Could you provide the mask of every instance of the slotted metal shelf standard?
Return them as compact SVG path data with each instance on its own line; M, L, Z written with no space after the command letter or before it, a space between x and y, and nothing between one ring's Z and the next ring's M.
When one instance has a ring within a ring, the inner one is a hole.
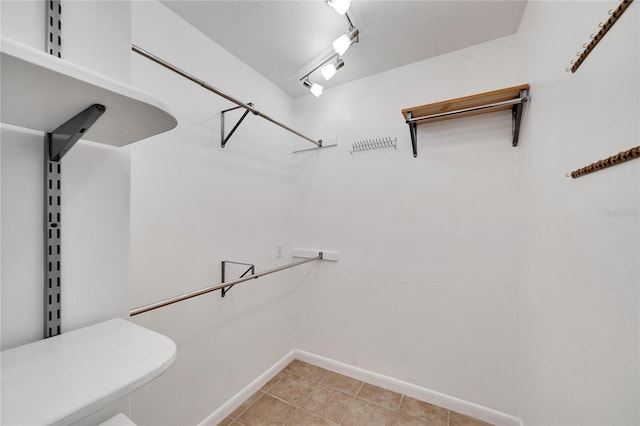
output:
M414 157L417 157L417 125L426 123L465 117L492 112L512 109L513 147L518 145L520 126L525 104L529 99L530 84L521 85L438 102L419 106L402 109L401 112L406 122L409 126Z
M2 123L44 132L44 272L44 337L51 337L62 333L61 318L61 204L61 160L79 139L83 139L103 144L119 147L168 131L177 125L177 121L166 104L158 99L137 89L46 53L3 37L0 41L0 75Z

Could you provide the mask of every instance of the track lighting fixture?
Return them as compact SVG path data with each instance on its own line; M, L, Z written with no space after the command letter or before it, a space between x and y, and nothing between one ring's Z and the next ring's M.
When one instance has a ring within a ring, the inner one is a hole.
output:
M307 77L303 82L303 85L308 88L313 95L317 97L321 96L322 93L324 88L320 85L316 83L312 83Z
M339 37L334 41L332 45L335 52L340 56L344 55L344 54L349 48L353 43L358 41L359 30L355 27L351 27L349 31Z
M349 8L351 3L351 0L327 0L327 4L330 6L337 12L341 15L345 15Z
M344 62L336 53L327 58L300 79L304 86L310 90L318 98L322 93L324 88L320 85L312 82L308 77L319 69L326 80L328 80L333 77L338 69L344 66Z
M344 61L340 58L349 48L352 44L359 41L359 30L353 24L347 12L352 0L325 0L327 4L333 8L347 19L349 26L349 30L333 42L333 48L336 53L325 59L310 71L299 79L307 89L308 88L314 96L319 97L322 93L324 88L318 84L312 82L309 77L318 70L320 69L321 73L325 80L330 80L336 74L337 70L344 66Z
M323 76L327 82L329 80L336 74L337 70L344 66L344 62L342 59L338 58L335 62L331 62L325 65L321 68L321 72Z

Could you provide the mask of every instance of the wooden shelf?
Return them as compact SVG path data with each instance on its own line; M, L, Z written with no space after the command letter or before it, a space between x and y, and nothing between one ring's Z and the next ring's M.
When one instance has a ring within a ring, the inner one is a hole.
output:
M177 125L177 121L165 103L137 89L45 53L3 37L0 43L1 56L0 61L1 67L0 76L2 123L45 132L50 132L69 119L94 104L100 104L106 107L105 113L87 132L82 139L115 146L123 146L172 129Z
M514 137L513 146L517 146L518 135L523 106L528 100L530 86L527 84L477 94L409 108L402 109L401 112L410 128L414 153L414 157L417 156L416 139L417 139L415 125L426 123L465 117L503 110L512 110L514 118Z
M176 354L176 345L168 338L122 319L115 319L1 352L1 424L18 425L71 424L109 404L118 400L162 374L174 361Z

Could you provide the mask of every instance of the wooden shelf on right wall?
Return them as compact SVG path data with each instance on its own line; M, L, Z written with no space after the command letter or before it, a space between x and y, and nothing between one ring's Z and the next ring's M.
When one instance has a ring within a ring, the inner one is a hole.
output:
M520 125L525 103L529 100L529 84L516 86L438 102L404 109L401 111L410 130L414 158L417 157L417 125L432 122L464 117L497 111L511 109L513 120L513 147L517 146L519 135Z

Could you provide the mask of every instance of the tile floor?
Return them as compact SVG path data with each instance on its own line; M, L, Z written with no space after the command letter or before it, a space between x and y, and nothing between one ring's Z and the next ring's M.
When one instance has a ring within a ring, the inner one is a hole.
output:
M294 360L218 425L225 426L260 426L275 425L298 426L323 426L327 425L362 426L489 426L489 424L458 413L339 374L299 360Z

